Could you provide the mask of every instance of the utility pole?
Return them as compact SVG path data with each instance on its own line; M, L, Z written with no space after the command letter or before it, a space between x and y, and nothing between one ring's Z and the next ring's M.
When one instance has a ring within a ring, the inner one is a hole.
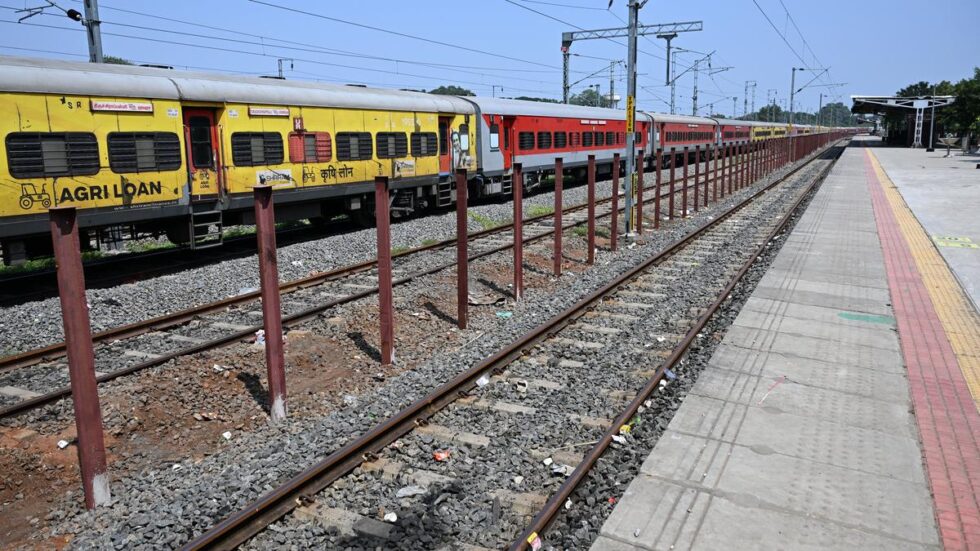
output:
M65 9L58 5L52 0L46 0L46 5L15 10L15 13L27 13L19 19L18 23L37 15L44 14L46 8L55 8L62 11L70 19L80 23L86 28L87 40L90 62L95 63L104 63L100 26L101 22L99 17L97 0L83 0L84 15L76 9Z
M743 98L743 116L748 115L748 105L749 85L749 81L745 81L745 88Z
M775 122L775 117L776 101L778 94L778 89L767 89L767 102L771 107L766 119L768 123L769 122Z
M930 129L929 142L926 149L927 152L934 152L934 133L935 111L935 104L934 102L931 108L930 123ZM936 94L936 87L934 84L933 89L933 98Z
M635 174L636 157L635 140L635 116L637 39L638 13L648 0L629 0L627 73L626 130L626 169L625 174L627 182L625 193L625 214L626 234L631 235L636 223L634 219L633 207L637 184L637 178ZM615 227L612 231L619 231Z
M743 108L744 113L746 116L751 113L755 113L755 95L756 81L745 81L745 105ZM749 90L751 87L751 94L752 98L751 103L751 110L749 107Z
M615 69L616 61L610 61L610 72L609 91L609 95L608 108L614 108L614 102L615 78L614 73Z
M495 97L495 92L496 88L500 88L503 93L504 89L501 85L498 85L492 84L492 97Z
M672 114L676 114L676 61L670 64L670 113Z
M637 73L636 63L637 37L641 35L655 35L702 30L702 21L649 25L639 25L638 12L649 0L628 0L629 19L627 28L616 28L567 32L562 33L563 71L563 81L566 85L562 95L567 104L568 62L571 44L576 40L617 38L626 36L628 40L626 116L627 121L626 136L626 191L625 210L627 231L631 234L635 224L633 207L636 183L635 116L636 77Z
M104 63L100 26L101 22L99 18L97 0L84 0L85 19L83 25L86 27L87 33L90 61L94 63Z
M694 69L692 101L692 116L696 116L698 107L697 105L698 97L698 78L700 59L699 59L694 62Z
M600 90L600 84L596 84L589 86L595 88L595 97L596 95L595 106L598 107L602 107L602 102Z
M789 125L792 126L794 119L793 112L794 108L795 90L795 72L798 70L804 70L804 68L797 68L792 66L790 98L789 103Z
M732 98L733 104L733 113L732 118L735 119L737 118L737 96L733 96Z
M822 99L823 95L824 94L820 93L819 107L818 108L816 124L819 127L822 119Z

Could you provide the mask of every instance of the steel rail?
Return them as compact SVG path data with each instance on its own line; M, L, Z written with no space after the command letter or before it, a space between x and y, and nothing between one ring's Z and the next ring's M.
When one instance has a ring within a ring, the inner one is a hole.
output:
M308 468L227 518L183 546L183 550L214 549L234 549L301 504L312 502L314 495L364 462L368 461L387 445L419 426L425 425L430 417L448 405L465 396L481 376L488 373L500 374L509 363L524 354L526 349L547 338L583 315L597 302L625 283L672 256L691 242L791 176L818 157L813 157L715 218L705 223L692 232L582 299L574 305L533 329L485 360L465 370L424 397L417 400L387 420L343 446L316 464Z
M585 478L611 443L613 436L619 434L621 427L629 422L638 411L640 407L658 387L667 370L675 367L684 356L699 334L718 311L753 265L766 250L773 239L782 232L811 193L826 177L835 162L825 167L788 210L779 223L767 236L740 268L717 298L697 320L658 368L645 385L622 412L616 417L594 446L585 455L582 461L565 481L551 496L526 529L510 546L510 551L522 551L530 546L558 515L563 510L564 504ZM819 154L805 164L823 157ZM753 196L758 196L767 191L768 187ZM830 144L824 153L830 150L835 144ZM833 161L840 156L839 151Z
M217 348L252 337L263 325L259 324L200 343L189 346L98 376L95 382L102 383L164 364L177 358ZM182 311L159 322L148 320L146 325L134 324L119 328L124 329L132 327L132 331L122 332L114 335L112 340L132 337L152 331L158 331L186 323L199 315L220 310L238 303L234 300L249 295L239 295L197 308ZM376 294L379 288L375 287L326 302L283 317L284 330L288 330L292 324L307 320L337 306L350 303ZM0 408L0 420L58 401L72 394L70 386L64 386L55 390ZM370 260L281 285L297 285L289 290L318 285L368 270L376 264L376 260ZM453 261L407 275L393 281L393 286L399 286L420 278L455 266L457 262ZM513 247L512 242L468 256L469 262L508 250ZM452 239L406 251L393 256L412 254L449 244L454 245L456 240ZM542 240L554 233L554 228L540 234L524 238L523 243L527 244ZM481 237L510 228L510 224L476 232L469 236ZM587 219L561 226L563 231L585 224ZM0 366L0 371L29 366L37 362L27 364ZM524 220L532 222L552 218L551 213ZM584 204L570 207L562 212L574 212L586 208ZM600 214L597 218L609 217L612 212Z

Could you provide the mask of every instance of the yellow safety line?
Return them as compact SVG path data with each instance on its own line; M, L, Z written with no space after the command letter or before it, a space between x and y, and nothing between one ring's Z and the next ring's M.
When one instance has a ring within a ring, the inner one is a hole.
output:
M907 205L897 188L882 167L872 150L868 147L867 152L904 237L909 247L938 316L943 326L975 402L980 410L980 316L930 238Z

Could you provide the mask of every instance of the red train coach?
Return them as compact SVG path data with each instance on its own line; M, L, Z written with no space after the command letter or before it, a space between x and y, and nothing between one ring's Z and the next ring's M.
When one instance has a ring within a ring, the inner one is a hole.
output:
M565 168L580 172L586 168L588 155L595 155L598 173L610 172L614 154L624 155L626 148L626 123L624 111L583 106L477 97L465 97L476 107L479 126L477 133L477 147L479 174L471 180L471 192L477 197L510 192L513 163L521 163L527 189L533 188L540 184L542 177L553 172L555 157L561 157ZM651 149L650 136L653 121L648 114L636 112L636 148L643 148L647 155Z

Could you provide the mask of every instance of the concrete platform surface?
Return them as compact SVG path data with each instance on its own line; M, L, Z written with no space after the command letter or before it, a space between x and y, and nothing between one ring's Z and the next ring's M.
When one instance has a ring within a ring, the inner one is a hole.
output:
M681 408L602 528L593 550L744 549L939 549L941 544L899 337L866 171L864 148L850 146L838 162L726 336Z
M953 156L947 157L944 148L929 153L923 149L876 147L873 152L915 216L936 243L939 251L963 285L975 305L980 304L980 215L980 171L976 168L980 161L980 155L963 155L953 149Z

